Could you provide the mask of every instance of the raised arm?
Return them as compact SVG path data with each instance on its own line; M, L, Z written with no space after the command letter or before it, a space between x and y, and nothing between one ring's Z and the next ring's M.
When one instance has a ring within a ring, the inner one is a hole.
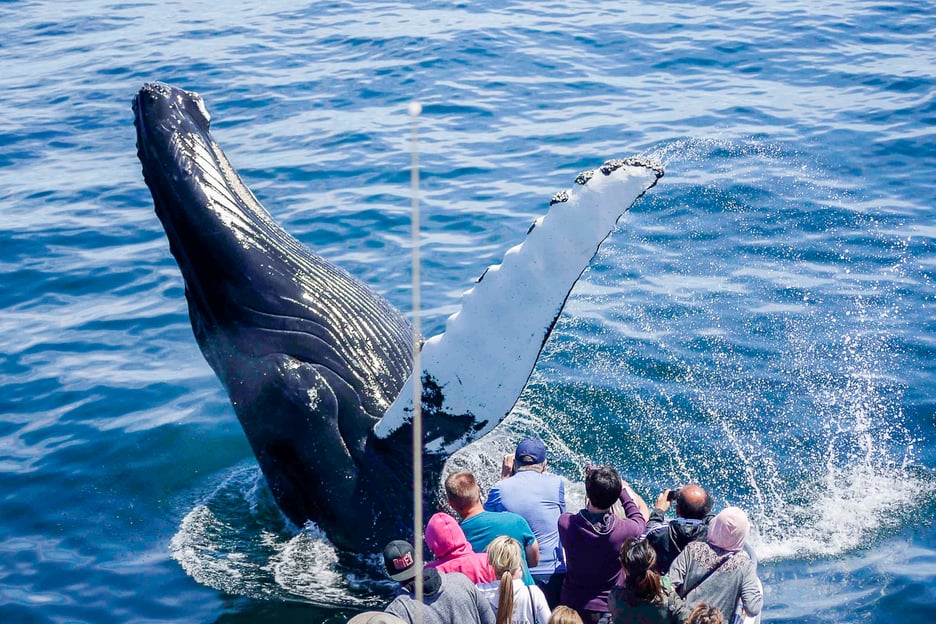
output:
M625 518L620 519L620 522L616 524L615 530L625 530L632 535L639 535L643 533L646 527L646 518L641 510L640 505L636 502L635 497L642 503L645 509L646 505L640 497L634 493L632 489L625 483L620 496L620 501L625 513ZM622 529L617 529L618 525Z

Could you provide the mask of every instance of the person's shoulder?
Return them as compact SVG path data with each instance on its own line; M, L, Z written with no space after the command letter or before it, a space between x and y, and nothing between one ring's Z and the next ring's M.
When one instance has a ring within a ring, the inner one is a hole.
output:
M506 511L501 513L503 513L506 519L508 519L513 522L517 523L521 522L525 523L527 522L523 516L515 512Z
M545 594L539 585L534 584L533 586L524 586L529 588L529 590L534 601L539 601L548 604Z
M494 527L498 530L515 537L517 536L513 533L523 533L527 531L532 531L528 522L519 514L505 510L505 511L492 512L486 511L481 515L485 516L481 523Z
M575 513L567 512L560 515L557 525L561 527L566 535L571 537L580 534L593 534L594 530L590 522L584 519L581 512Z
M564 482L562 477L557 474L547 472L539 473L537 471L535 479L536 487L540 494L548 500L556 502L559 497L564 495Z
M487 513L494 513L492 512L485 512L460 521L459 525L466 537L467 541L471 542L476 535L485 531L487 524L482 517Z
M616 585L610 589L608 596L608 603L609 609L613 612L626 608L628 603L628 591L624 586Z
M509 480L513 480L517 486L523 486L531 483L540 484L558 484L562 483L562 477L555 473L549 472L541 472L534 470L524 470L513 475Z
M555 473L549 472L544 472L540 473L537 473L541 479L561 484L563 480L561 476Z
M746 550L740 550L735 556L739 561L739 565L742 567L750 567L756 569L756 563Z
M519 514L507 510L501 511L490 511L486 510L474 517L480 518L483 517L483 521L488 523L497 524L503 526L508 526L516 524L520 521L526 524L526 520Z
M388 613L395 616L408 621L409 615L406 605L408 603L412 603L413 599L406 594L399 594L384 608L384 612Z
M458 571L448 571L448 572L439 573L442 578L442 584L443 588L447 586L450 587L465 587L469 586L473 589L475 588L475 584L463 573Z
M481 583L476 584L476 587L481 593L486 594L492 592L497 593L499 590L500 579L487 582Z
M489 499L491 494L501 497L505 496L510 497L516 495L517 492L523 490L523 479L521 476L525 472L520 472L498 481L489 489Z
M695 540L690 542L684 547L683 552L687 552L690 557L696 558L710 553L714 553L714 551L710 545L704 540Z
M662 535L668 540L668 534L669 524L665 522L661 524L657 523L652 523L652 519L651 522L648 522L645 530L645 539L651 542L659 541Z
M500 512L505 510L502 491L500 485L504 483L504 481L500 481L489 489L488 495L483 505L483 510L491 512Z
M501 511L490 511L487 509L463 522L469 522L473 521L474 524L487 526L496 524L500 524L503 522L504 516L511 512Z
M522 531L532 531L529 523L522 515L512 512L503 512L505 515L509 513L509 522L518 529Z
M621 598L625 591L625 587L621 585L615 584L609 591L609 598L613 597L614 598Z

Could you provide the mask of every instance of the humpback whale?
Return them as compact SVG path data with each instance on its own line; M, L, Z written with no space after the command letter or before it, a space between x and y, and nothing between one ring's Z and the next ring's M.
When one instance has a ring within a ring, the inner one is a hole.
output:
M299 527L312 520L339 549L372 553L388 539L412 534L412 439L413 329L403 314L361 281L307 248L279 226L245 185L209 132L210 116L199 95L162 83L147 83L132 100L138 152L145 181L183 279L192 329L203 355L223 385L272 494L284 515ZM573 286L619 218L664 173L659 165L639 159L609 161L595 170L580 174L574 187L552 198L548 212L533 223L524 241L507 252L502 263L488 268L464 297L460 311L448 319L444 333L422 342L420 380L422 384L424 509L431 514L445 460L458 449L483 436L508 415L521 392Z

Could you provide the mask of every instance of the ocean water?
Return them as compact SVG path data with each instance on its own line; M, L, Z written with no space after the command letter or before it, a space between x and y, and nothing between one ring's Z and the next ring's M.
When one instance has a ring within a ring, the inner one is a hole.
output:
M557 471L575 482L587 462L612 462L648 501L663 488L695 479L711 487L718 501L749 510L766 594L764 622L931 622L936 614L936 396L936 222L936 4L929 2L487 2L115 2L84 0L76 2L0 1L0 267L0 622L343 622L357 610L383 604L390 590L370 561L338 553L314 527L289 527L275 507L222 388L200 355L189 326L181 281L136 159L130 100L145 81L160 80L201 93L213 116L213 134L268 211L303 242L364 280L402 309L410 311L410 161L416 145L421 167L423 333L437 334L474 278L522 239L530 223L578 173L611 158L644 155L663 162L667 174L621 221L575 289L514 414L489 436L454 459L493 479L499 456L527 432L545 436ZM421 102L417 145L406 105Z

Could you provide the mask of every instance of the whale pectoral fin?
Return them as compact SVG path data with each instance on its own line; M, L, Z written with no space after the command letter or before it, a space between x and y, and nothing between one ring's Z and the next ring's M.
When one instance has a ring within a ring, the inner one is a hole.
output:
M548 213L534 222L523 243L507 251L501 264L487 268L475 287L464 294L461 310L447 320L445 333L427 340L421 351L422 409L424 413L425 451L446 457L489 431L509 414L528 379L571 290L617 222L618 218L664 174L659 164L633 159L606 162L601 168L578 175L574 188L554 196ZM412 421L412 376L374 430L375 437L385 440Z

